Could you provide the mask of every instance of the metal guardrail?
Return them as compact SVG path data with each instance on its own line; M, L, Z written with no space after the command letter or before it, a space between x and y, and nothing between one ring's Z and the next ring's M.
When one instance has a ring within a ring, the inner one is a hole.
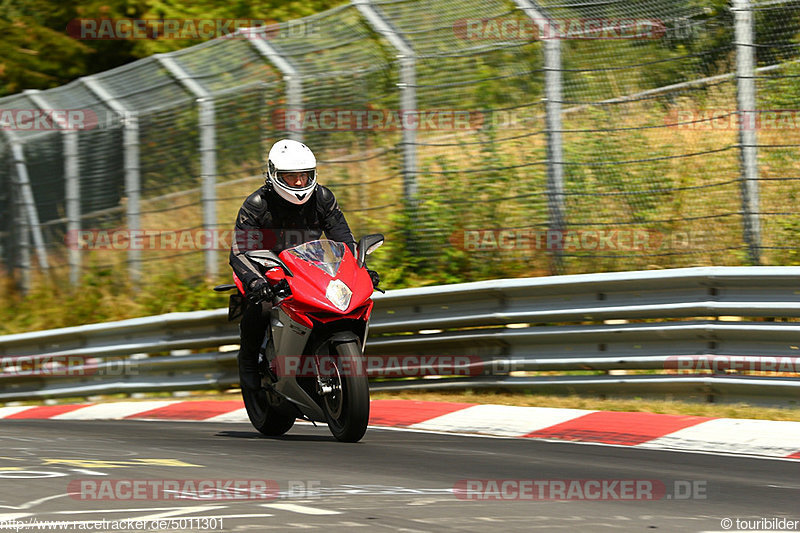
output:
M367 351L407 371L403 356L459 356L463 363L451 373L467 377L428 376L401 380L373 380L373 389L523 388L558 393L633 394L669 394L702 399L738 399L789 404L800 403L800 322L790 321L800 316L800 267L704 267L696 268L498 280L392 291L374 296L375 305ZM0 401L126 393L229 388L238 382L235 360L238 326L227 321L227 309L178 313L0 337ZM711 373L677 374L675 361L728 356L741 363L738 373L714 367ZM781 361L783 372L743 372L741 367L766 361ZM425 368L423 374L435 373L435 368Z

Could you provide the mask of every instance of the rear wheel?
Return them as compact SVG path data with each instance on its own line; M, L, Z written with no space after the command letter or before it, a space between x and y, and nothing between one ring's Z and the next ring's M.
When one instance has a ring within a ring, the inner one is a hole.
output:
M364 370L360 346L356 340L337 344L335 350L339 357L332 357L334 364L330 374L326 379L332 391L323 396L322 404L328 423L329 428L336 439L343 442L357 442L362 438L368 425L370 404L368 379Z
M295 421L295 417L282 414L277 411L271 404L269 395L275 393L269 393L263 389L256 390L245 387L242 387L242 396L248 416L253 426L264 435L273 436L283 435L292 427Z

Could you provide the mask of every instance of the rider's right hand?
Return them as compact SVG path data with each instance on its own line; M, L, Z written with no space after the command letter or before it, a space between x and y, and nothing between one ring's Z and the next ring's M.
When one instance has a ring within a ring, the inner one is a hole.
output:
M379 274L375 271L370 269L367 269L367 271L370 276L373 286L373 288L377 289L380 283L380 278Z
M288 283L285 279L281 279L277 284L272 287L272 292L273 296L280 299L284 299L290 296L292 292Z
M257 304L263 301L271 299L272 291L268 282L262 278L258 278L252 281L251 281L248 287L247 296L248 300L253 304Z

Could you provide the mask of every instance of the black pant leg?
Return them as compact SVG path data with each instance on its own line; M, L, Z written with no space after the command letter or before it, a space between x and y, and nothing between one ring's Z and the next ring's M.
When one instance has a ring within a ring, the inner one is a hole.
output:
M268 323L268 316L262 313L262 306L248 303L246 307L240 323L240 351L241 357L257 361L257 356L265 335Z

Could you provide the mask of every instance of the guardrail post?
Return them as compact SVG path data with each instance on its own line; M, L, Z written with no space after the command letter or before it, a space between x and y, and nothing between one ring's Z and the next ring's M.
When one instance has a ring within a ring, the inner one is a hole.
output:
M78 156L78 144L77 131L68 131L62 123L57 124L62 131L64 159L65 195L65 207L67 223L67 235L66 242L74 243L68 249L69 278L71 286L77 286L80 278L81 260L81 254L77 244L77 235L81 228L80 198L78 176L79 171ZM50 110L55 108L47 102L46 97L36 89L23 91L40 110Z
M265 59L275 66L282 73L285 83L287 111L302 114L304 106L303 101L303 87L300 73L292 63L278 52L266 39L266 26L252 28L244 28L239 31L251 44L256 51ZM304 133L302 129L289 129L285 123L289 137L294 140L302 142Z
M417 170L417 128L418 120L412 121L410 127L405 117L409 115L418 115L416 91L416 54L412 47L405 39L378 10L371 0L351 0L351 4L363 15L371 27L388 41L398 52L397 58L400 66L399 81L401 111L400 115L403 120L402 134L403 156L404 200L408 213L412 220L416 218L418 203L418 186L416 178ZM410 249L414 249L416 245L416 237L411 233L408 244Z
M547 138L547 187L549 222L549 230L562 233L566 230L566 214L563 169L562 112L562 73L560 37L557 33L558 24L552 24L549 16L531 0L515 0L516 5L533 21L544 40L545 103ZM557 248L554 252L552 269L554 273L562 273L564 269L562 251Z
M140 199L141 191L140 168L139 131L138 116L135 111L130 111L107 91L97 78L85 77L80 80L86 87L106 105L119 115L123 122L123 138L125 174L126 214L128 229L133 232L140 229ZM134 285L139 283L141 276L141 251L131 246L128 251L129 273L130 280Z
M739 119L740 160L741 168L741 185L744 239L748 245L751 261L755 264L759 264L761 243L759 209L759 191L757 157L757 109L756 104L753 14L751 9L750 0L733 0L733 6L735 26L737 72L737 99Z
M200 145L201 158L203 225L209 231L216 231L217 227L216 206L216 130L214 101L210 92L197 82L168 54L164 55L159 54L154 57L185 88L196 97L199 109ZM205 252L205 268L206 276L210 279L218 278L217 251L210 247Z

